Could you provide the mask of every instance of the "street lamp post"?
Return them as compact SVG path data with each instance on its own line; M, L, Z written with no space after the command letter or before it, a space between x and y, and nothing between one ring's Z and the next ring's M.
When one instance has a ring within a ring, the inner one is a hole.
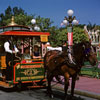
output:
M39 28L37 24L36 26L36 19L32 19L31 22L33 26L33 30L36 31L40 31L40 26Z
M73 13L74 13L73 10L68 10L67 15L68 13L68 17L65 17L63 21L63 24L67 26L68 36L68 45L73 45L73 25L77 25L78 23L78 22L75 18L75 16L72 17Z
M63 23L66 27L67 25L68 37L68 55L70 62L70 63L75 64L75 62L72 55L73 55L72 44L73 46L73 25L77 25L78 23L78 22L75 18L75 16L72 17L73 13L74 13L73 10L68 10L67 15L68 13L68 17L65 17L63 21Z

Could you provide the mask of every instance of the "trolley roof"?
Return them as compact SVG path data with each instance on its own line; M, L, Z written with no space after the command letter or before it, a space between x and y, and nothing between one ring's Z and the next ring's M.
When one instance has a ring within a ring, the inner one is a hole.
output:
M0 36L6 36L4 35L11 36L36 36L45 35L49 36L51 34L48 32L38 32L26 31L6 31L1 33L0 32Z
M11 23L8 24L8 26L4 26L0 28L0 36L7 36L5 35L10 36L38 36L45 35L49 36L51 34L48 32L38 32L30 31L30 28L26 26L16 24L14 21L14 16L12 16Z

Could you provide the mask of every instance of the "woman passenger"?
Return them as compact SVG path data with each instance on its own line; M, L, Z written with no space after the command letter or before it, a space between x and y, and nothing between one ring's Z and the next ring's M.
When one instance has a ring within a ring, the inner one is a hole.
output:
M39 52L39 47L36 45L34 45L34 47L33 58L41 58L41 56Z

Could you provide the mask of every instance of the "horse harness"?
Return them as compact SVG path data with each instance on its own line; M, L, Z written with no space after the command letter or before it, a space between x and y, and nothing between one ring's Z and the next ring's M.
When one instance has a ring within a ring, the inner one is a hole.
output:
M66 65L73 70L74 70L79 73L80 69L81 69L81 65L75 65L77 66L73 65L75 66L70 65L69 60L68 62L68 57L66 57L61 54L57 55L54 59L53 57L54 61L54 62L56 66L55 68L52 72L52 73L56 71L55 70L62 71L61 70L61 67L64 65ZM59 64L57 66L57 59L58 57L62 57L61 58L65 60L61 63ZM79 66L79 67L78 68L78 66ZM69 71L69 73L70 73L70 72ZM60 70L59 70L59 69L60 69Z

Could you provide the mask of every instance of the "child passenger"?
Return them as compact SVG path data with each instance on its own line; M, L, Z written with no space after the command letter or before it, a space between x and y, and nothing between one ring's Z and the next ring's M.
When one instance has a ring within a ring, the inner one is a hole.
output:
M31 59L30 52L30 48L28 46L26 49L25 47L25 52L22 57L22 59Z

